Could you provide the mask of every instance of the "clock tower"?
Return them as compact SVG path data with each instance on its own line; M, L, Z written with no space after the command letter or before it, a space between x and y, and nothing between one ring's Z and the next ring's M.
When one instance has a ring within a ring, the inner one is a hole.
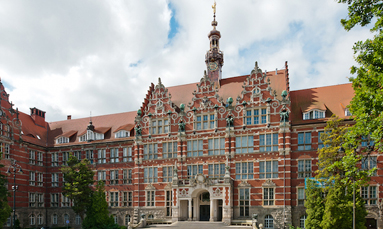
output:
M216 86L220 87L220 81L222 77L223 55L219 48L219 40L221 37L220 31L216 30L217 22L215 19L216 15L215 16L216 10L216 5L215 1L213 6L212 6L214 14L212 24L213 28L208 35L208 37L210 41L210 48L207 52L205 56L205 62L207 66L207 74L210 79Z

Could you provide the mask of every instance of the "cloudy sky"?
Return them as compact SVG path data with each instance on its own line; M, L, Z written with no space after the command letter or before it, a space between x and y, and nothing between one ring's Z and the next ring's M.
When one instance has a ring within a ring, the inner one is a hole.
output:
M151 82L157 83L159 76L165 86L170 86L198 82L203 75L205 69L204 56L209 47L207 35L211 28L213 0L115 0L111 1L91 0L41 0L27 1L0 1L0 78L10 96L10 99L21 112L29 113L29 107L36 107L47 112L46 117L48 121L64 120L69 113L74 118L88 117L91 111L93 116L137 110L141 104ZM347 6L334 0L272 0L217 0L217 14L218 28L222 35L220 47L224 54L223 78L249 74L257 60L262 70L284 69L284 62L288 61L290 73L290 85L292 90L347 83L350 75L349 70L354 63L352 47L354 42L365 39L372 36L367 28L356 28L348 33L340 26L340 19L347 17Z

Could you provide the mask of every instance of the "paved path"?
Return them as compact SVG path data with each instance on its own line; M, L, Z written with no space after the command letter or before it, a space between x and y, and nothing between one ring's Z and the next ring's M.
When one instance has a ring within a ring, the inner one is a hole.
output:
M150 228L164 228L162 229L169 228L176 228L189 229L193 228L202 229L208 229L227 228L233 228L231 229L238 228L244 229L246 228L250 228L252 227L244 226L228 226L224 224L221 222L209 222L191 221L179 221L170 225L150 225Z

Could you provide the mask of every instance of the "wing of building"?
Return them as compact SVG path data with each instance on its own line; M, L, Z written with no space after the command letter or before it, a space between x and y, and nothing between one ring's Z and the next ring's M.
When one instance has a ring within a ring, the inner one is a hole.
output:
M245 223L257 213L259 222L267 228L281 228L286 225L302 226L306 217L304 205L305 198L304 189L305 178L315 176L314 171L318 169L317 149L324 146L320 139L329 118L335 114L352 124L347 107L353 96L352 84L347 84L291 91L289 84L289 72L287 62L284 69L266 72L261 70L256 62L254 69L249 69L249 75L231 77L222 79L223 55L219 48L220 32L216 29L217 23L214 18L212 31L208 35L211 45L205 57L207 69L198 82L170 87L166 87L159 78L157 84L151 84L141 106L130 112L78 119L70 119L50 123L45 121L45 112L32 107L29 115L14 109L2 84L1 89L1 137L4 171L11 166L14 159L25 173L16 175L16 214L23 227L66 226L68 220L70 227L80 228L81 219L72 212L70 200L62 195L63 178L60 169L72 154L80 159L87 158L96 174L94 180L105 180L110 211L118 224L138 223L140 214L145 214L149 221L172 222L182 220L205 221L222 221L228 224ZM378 167L376 175L363 193L369 213L369 222L383 226L378 206L383 195L382 180L382 156L372 152L369 165ZM14 185L12 175L9 179L9 190ZM5 226L11 226L11 218ZM8 202L13 206L13 197Z

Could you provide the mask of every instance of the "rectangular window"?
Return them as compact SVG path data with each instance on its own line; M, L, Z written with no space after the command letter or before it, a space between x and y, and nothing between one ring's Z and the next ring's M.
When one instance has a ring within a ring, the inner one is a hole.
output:
M267 152L274 151L278 151L278 134L276 133L272 133L274 134L260 134L259 137L260 152Z
M253 162L242 162L238 163L235 163L236 169L236 179L253 179Z
M203 174L203 165L188 165L187 168L187 172L189 180L190 178L194 178L197 174Z
M177 156L177 142L165 142L162 144L163 150L163 158L176 158Z
M61 203L61 207L70 207L70 199L62 194L61 196L62 202Z
M93 165L94 154L93 150L86 150L86 159L88 159L91 165L92 163Z
M133 201L133 197L132 192L123 192L123 206L127 207L132 206Z
M10 157L10 148L9 144L5 143L1 143L1 152L3 152L3 155L2 155L4 159L9 159Z
M278 178L278 161L274 160L276 161L260 161L259 164L259 175L260 179L269 178Z
M300 178L311 177L312 169L312 164L311 160L299 160L298 163L298 178Z
M246 189L239 189L239 200L240 216L243 217L249 216L250 197L250 192L248 188L244 188Z
M169 120L167 119L163 119L165 120L160 120L152 121L152 135L157 134L161 134L170 132L169 131Z
M38 162L36 163L40 166L43 166L43 153L41 152L37 152L37 158Z
M59 175L58 173L52 173L51 177L52 175L52 187L58 187L58 183Z
M131 184L132 182L132 170L130 169L125 169L127 170L123 170L123 183L126 184Z
M81 151L74 151L74 156L80 161L82 159L81 156Z
M132 147L126 147L124 148L123 149L123 162L131 162L133 161L132 154Z
M43 187L43 173L37 172L37 185L41 187L42 185Z
M110 151L110 163L118 163L119 161L119 153L118 148L111 148Z
M203 156L203 140L191 140L187 141L187 157L194 157Z
M144 183L157 183L158 181L158 168L156 167L147 167L145 168L144 169Z
M37 174L33 171L30 171L29 185L31 186L35 186L35 174Z
M274 188L263 188L263 205L267 206L274 205Z
M37 201L38 207L44 207L44 194L40 193L38 193L37 196Z
M36 152L32 150L30 150L29 153L29 164L30 164L34 165L35 163L35 156Z
M305 198L305 189L303 188L298 188L298 205L300 206L304 206Z
M300 132L302 133L298 133L298 150L311 150L311 132Z
M99 149L97 154L98 164L105 163L106 163L106 150L104 149Z
M37 206L35 205L36 199L35 200L36 194L34 193L29 193L29 207L33 207Z
M55 194L51 194L51 207L58 207L59 201L59 194L57 193Z
M110 207L118 207L118 192L110 192L110 202L109 200Z
M146 206L155 206L155 191L146 191Z
M172 182L173 172L173 166L169 166L167 167L162 167L163 169L163 182Z
M319 131L318 134L318 148L321 149L324 147L323 141L322 141L321 137L324 133L324 131Z
M68 162L69 158L70 153L68 152L64 152L63 151L62 156L63 165L67 165L67 160Z
M236 137L236 154L252 153L253 151L254 146L253 145L253 136L249 136L251 135L247 136L242 136Z
M208 154L211 155L224 155L225 153L225 138L213 138L208 140Z
M265 108L260 108L262 109L255 108L257 109L246 110L245 112L244 119L244 123L247 125L251 125L266 124L267 122L267 109Z
M363 157L361 161L362 161L361 164L361 168L364 170L370 170L376 168L377 168L377 157L375 156L366 156L368 157ZM377 174L376 170L373 175L376 175Z
M150 159L157 159L158 157L158 144L145 144L144 147L144 158L145 160Z
M100 181L101 180L105 181L106 179L106 171L98 171L98 180Z
M118 174L118 170L111 170L110 173L110 184L117 184L119 183L118 179L119 180Z
M225 164L209 164L208 166L208 170L209 178L220 178L224 177L225 173Z
M361 197L365 200L365 204L368 205L376 205L377 203L377 187L375 186L369 186L367 187L362 187L361 190Z
M207 129L214 129L215 127L215 115L213 114L206 114L204 115L198 115L196 121L196 130Z
M172 216L172 191L166 191L166 216Z

